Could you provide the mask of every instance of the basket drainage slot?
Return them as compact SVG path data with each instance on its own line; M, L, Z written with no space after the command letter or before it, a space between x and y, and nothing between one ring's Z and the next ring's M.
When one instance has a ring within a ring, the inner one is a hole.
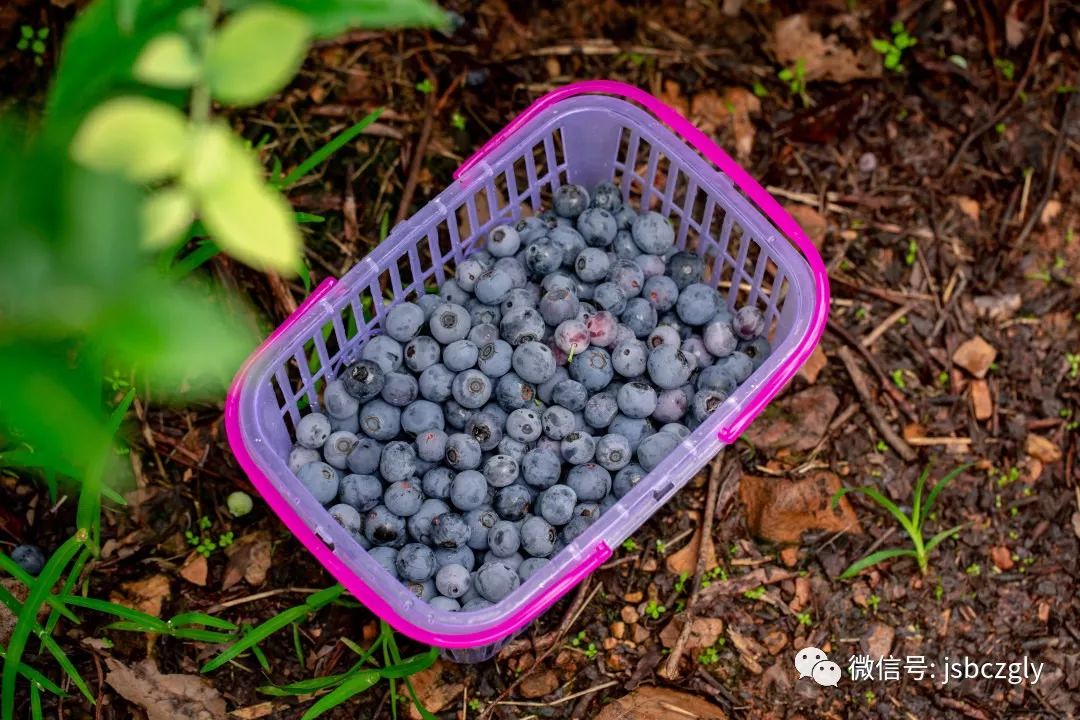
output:
M674 488L673 482L667 482L664 486L654 491L653 494L654 500L658 501Z
M320 528L316 528L315 533L318 538L324 543L331 552L333 552L335 548L334 542L323 534L324 531Z

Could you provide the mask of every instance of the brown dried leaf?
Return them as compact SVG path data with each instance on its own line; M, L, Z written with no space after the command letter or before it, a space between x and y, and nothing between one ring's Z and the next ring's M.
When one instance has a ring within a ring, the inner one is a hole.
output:
M665 563L667 571L677 575L684 573L692 577L696 572L698 557L700 551L702 538L702 530L700 526L695 532L690 542L678 551L667 556ZM717 566L714 544L710 542L706 550L706 569Z
M722 97L712 90L699 93L692 100L690 111L690 118L704 133L713 134L729 126L734 136L734 143L737 157L742 161L748 159L752 151L756 130L750 118L750 114L758 114L761 108L760 100L747 89L737 86L726 89Z
M799 377L803 378L807 383L813 385L816 381L821 372L826 366L828 361L824 350L818 345L798 372Z
M689 106L686 99L683 95L678 82L674 80L665 79L662 84L662 91L660 95L661 100L684 116L688 115Z
M1042 436L1033 433L1028 435L1025 441L1025 453L1044 463L1052 463L1061 460L1062 456L1062 451L1054 442Z
M539 698L549 694L555 690L560 684L557 676L551 669L544 672L532 673L525 677L519 685L520 692L523 697L531 699Z
M818 251L822 248L828 227L828 220L813 207L801 204L792 204L785 208L806 234Z
M979 224L981 208L980 203L976 200L967 196L955 196L953 199L958 209L975 224Z
M996 349L980 336L976 335L960 345L953 354L953 362L968 371L977 378L984 378L997 355Z
M788 396L770 405L744 433L745 438L758 448L774 449L784 447L797 451L810 450L821 440L839 404L839 399L829 386L821 386L807 389L794 395Z
M187 581L199 586L205 586L207 581L208 571L208 565L207 558L198 553L192 553L180 571L180 575Z
M805 80L810 81L822 79L843 83L856 79L879 77L883 74L881 58L868 47L858 54L840 44L835 35L824 37L810 28L809 20L805 14L796 14L780 20L774 25L772 40L778 60L786 67L794 67L800 58L805 62Z
M846 497L841 497L834 511L831 507L832 496L842 487L839 478L831 472L823 471L805 479L794 481L745 475L740 480L739 493L746 510L747 527L754 536L780 543L797 543L804 531L821 530L832 532L862 533L861 526Z
M686 647L690 649L711 647L717 642L724 630L724 621L718 618L695 618L692 622L689 636ZM675 646L684 626L684 620L683 616L676 616L663 629L660 634L660 640L664 647L671 648Z
M602 708L600 712L595 716L595 720L677 720L693 718L697 720L727 720L728 716L718 707L698 696L667 688L652 686L640 686L629 694L615 700Z
M431 713L439 713L458 697L463 691L463 685L459 683L446 684L442 678L445 667L439 659L433 665L410 678L412 685L422 705ZM409 704L409 715L412 720L422 720L422 716L414 704Z
M225 701L220 694L209 682L198 676L178 674L161 674L152 660L146 660L129 668L110 656L105 659L109 669L105 681L127 700L145 710L149 720L216 720L227 718L227 709Z
M272 561L272 548L270 534L263 530L242 536L225 550L228 560L221 587L226 590L237 584L242 579L247 581L249 585L256 587L264 582Z
M119 593L115 591L110 594L111 601L149 614L160 618L163 602L171 596L170 578L163 574L157 574L144 579L121 584Z
M993 413L993 404L988 384L985 380L980 379L972 382L970 386L971 399L974 415L977 420L985 420L990 418Z

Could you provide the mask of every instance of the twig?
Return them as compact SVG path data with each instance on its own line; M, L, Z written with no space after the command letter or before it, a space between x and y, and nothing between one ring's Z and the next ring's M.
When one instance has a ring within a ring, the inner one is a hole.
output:
M867 383L866 377L858 367L855 358L849 349L845 347L840 347L837 352L847 371L859 396L864 408L877 429L888 444L907 462L914 462L917 458L916 452L903 438L899 436L874 404Z
M946 303L942 308L939 316L927 340L932 341L942 329L948 317L966 288L967 282L967 274L960 271L958 277L957 286L948 299Z
M213 614L219 612L224 609L264 599L278 595L290 593L309 594L320 592L325 588L278 588L216 604L207 609L206 613Z
M973 440L969 437L935 437L927 436L925 437L910 437L906 442L913 446L965 445L970 445Z
M827 324L827 329L834 333L859 353L869 365L886 393L910 421L915 422L918 418L916 413L901 393L890 384L890 380L871 353L844 328L830 320Z
M1031 56L1023 74L1017 83L1011 96L994 114L986 123L977 127L964 138L942 176L946 177L952 173L971 144L976 139L995 126L1007 115L1011 108L1020 97L1037 64L1041 45L1049 24L1050 6L1050 0L1043 0L1042 17L1032 50Z
M407 217L410 205L418 182L419 174L426 152L432 129L436 99L433 91L427 94L427 106L419 138L414 148L406 181L401 197L394 225L400 224Z
M680 634L664 666L658 673L662 677L671 680L678 676L678 667L690 636L695 615L696 603L700 594L703 576L707 569L707 559L712 553L713 545L712 530L720 484L720 468L723 454L712 463L710 468L706 501L701 527L701 535L694 581L691 593L687 603ZM730 462L724 474L724 483L732 482L737 473L738 463Z
M863 347L868 348L888 330L893 325L913 309L914 305L909 303L902 306L892 313L873 330L859 342Z

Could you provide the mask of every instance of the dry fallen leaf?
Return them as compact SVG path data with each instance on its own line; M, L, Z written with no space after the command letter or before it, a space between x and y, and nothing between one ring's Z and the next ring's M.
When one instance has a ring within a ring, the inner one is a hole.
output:
M974 223L978 225L980 218L981 207L979 201L967 196L955 196L953 200L960 211Z
M199 586L205 586L207 581L208 571L208 565L207 558L198 553L192 553L180 571L180 575L187 581Z
M262 718L269 717L279 710L283 710L285 706L279 708L271 701L268 701L234 710L228 715L235 720L258 720Z
M802 378L809 384L813 385L816 381L821 371L827 366L827 358L823 349L818 345L804 364L798 371L798 376Z
M718 618L696 618L692 621L689 638L686 645L687 649L708 648L715 644L724 631L724 622ZM660 640L664 647L671 648L675 645L684 625L684 620L680 615L670 621L663 629L660 634Z
M242 536L225 550L228 560L222 583L223 589L227 590L237 584L241 579L245 580L253 587L257 587L264 582L272 560L272 548L270 534L264 530Z
M727 716L722 709L698 696L667 688L652 686L640 686L630 693L605 705L595 717L596 720L727 720Z
M662 91L659 97L665 103L677 111L684 116L688 115L688 104L685 97L682 92L678 82L674 80L665 79L662 84Z
M821 530L833 532L862 533L861 526L846 497L841 497L835 510L831 508L831 499L841 487L840 479L833 473L824 471L798 481L745 475L740 479L739 493L746 510L747 527L754 536L775 542L786 543L798 542L803 532L810 530Z
M703 536L702 529L699 527L688 544L666 557L665 563L667 571L678 576L685 572L689 576L693 576L696 572L699 550ZM708 543L706 562L706 569L712 568L717 565L715 549L712 543Z
M750 118L750 114L758 114L761 108L760 100L747 89L737 86L726 89L722 97L712 90L696 94L691 104L690 119L706 134L714 134L729 126L733 132L736 155L741 161L750 158L756 131Z
M519 686L520 693L523 697L531 699L539 698L549 694L555 690L559 685L559 681L554 671L550 670L540 672L532 673L523 679Z
M149 614L160 618L163 602L171 596L170 578L163 574L157 574L144 579L121 584L119 592L115 591L110 594L111 601Z
M410 678L413 687L422 705L431 713L438 713L460 696L464 688L462 684L458 683L449 684L443 681L443 673L446 668L439 659L433 665ZM409 704L409 713L411 720L423 720L420 712L413 704Z
M216 720L227 718L227 709L225 701L220 694L209 682L198 676L178 674L161 674L153 661L147 660L129 667L111 657L107 657L108 672L105 679L123 698L145 710L149 720Z
M797 451L809 450L819 443L840 401L829 386L816 386L774 402L754 422L744 434L747 440L758 448L773 449L785 447Z
M977 378L984 378L997 354L996 349L980 336L976 335L963 343L956 349L953 355L953 362L968 371Z
M822 79L843 83L856 79L880 77L882 73L881 57L868 46L858 54L841 44L835 35L824 37L810 28L809 21L805 14L796 14L780 20L774 25L772 40L777 58L784 67L794 67L800 59L804 61L804 74L807 81Z
M988 384L985 380L981 379L972 382L970 386L971 399L974 415L977 420L985 420L990 418L993 413L993 404Z
M1033 433L1028 435L1025 441L1025 453L1044 463L1052 463L1061 460L1062 456L1062 452L1060 448L1050 440L1042 436Z
M827 218L811 206L800 204L793 204L785 208L788 212L799 225L816 248L820 250L823 245L828 226Z
M973 302L976 313L981 317L986 317L993 320L1003 319L1011 316L1022 307L1022 297L1017 293L1007 293L1000 295L983 295L974 297Z

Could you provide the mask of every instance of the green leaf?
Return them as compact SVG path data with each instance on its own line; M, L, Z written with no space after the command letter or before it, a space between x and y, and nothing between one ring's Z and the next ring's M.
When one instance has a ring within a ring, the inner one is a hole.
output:
M317 150L295 168L283 179L274 185L280 188L287 188L296 183L333 154L360 134L380 116L385 108L378 108L356 123L343 131L330 141Z
M199 612L189 612L176 615L169 620L169 624L175 627L194 625L200 625L225 630L234 631L240 629L235 624L223 619Z
M778 78L784 81L789 81L793 78L793 74L791 70L787 68L782 68L778 73Z
M27 39L31 39L34 34L33 28L29 25L22 25L20 28L20 33L22 38Z
M964 525L962 524L940 532L933 536L926 545L924 549L924 553L927 554L943 541L956 535L959 531L963 529Z
M142 51L135 62L133 73L136 79L147 84L170 88L188 88L199 80L202 71L201 64L188 40L178 33L167 33L154 38Z
M942 477L931 489L923 508L923 518L929 515L938 496L957 476L972 466L968 463L959 466Z
M285 8L268 5L255 5L230 16L217 34L211 38L206 61L207 79L213 96L226 103L237 105L250 105L266 99L284 87L298 71L306 53L310 36L310 25L301 13Z
M831 506L835 508L840 498L844 495L853 492L865 494L890 513L913 539L918 531L911 521L894 503L872 487L844 488L836 491L832 499Z
M194 204L189 194L181 187L166 187L156 191L145 199L142 209L142 228L143 246L153 250L162 249L173 244L190 225L194 218Z
M79 162L88 167L105 172L118 172L135 181L150 182L168 177L179 171L185 150L187 131L187 120L180 111L167 104L141 97L130 96L117 98L104 103L89 114L73 140L72 155Z
M877 52L881 54L886 54L891 50L892 46L889 41L882 39L875 38L871 40L871 47Z
M170 276L178 279L186 276L220 253L221 249L212 241L206 240L172 267L169 272Z
M302 717L302 720L311 720L344 703L354 696L367 690L374 686L380 680L380 673L376 670L368 670L355 674L332 691L323 697L309 708Z
M913 525L917 528L921 528L923 523L924 515L922 509L922 505L925 483L929 476L931 469L931 464L927 465L917 479L913 495L913 506L911 518Z
M871 554L855 562L840 575L840 579L850 579L856 576L863 570L880 562L897 557L908 557L917 558L915 551L911 549L890 549L879 551Z
M275 697L286 697L311 694L338 685L359 669L360 663L356 663L351 670L343 673L308 679L281 686L269 685L257 687L257 692Z
M417 27L444 27L448 25L448 15L430 0L275 0L276 5L289 7L303 13L311 23L312 30L316 37L325 38L336 36L350 29L363 28L371 29ZM233 0L236 5L247 5L246 1Z
M0 568L28 587L32 586L35 580L6 554L0 553ZM48 604L70 621L76 624L80 623L79 618L66 608L62 599L52 593L45 597ZM12 614L17 615L21 609L22 604L4 587L0 585L0 604L6 605Z
M24 664L20 664L18 672L32 683L41 686L42 688L59 697L68 697L65 692L48 678L32 667ZM0 660L6 659L6 649L0 644Z
M126 628L144 632L167 633L169 629L168 623L152 615L118 604L93 598L88 598L76 595L69 595L64 599L67 604L120 618L134 625Z

